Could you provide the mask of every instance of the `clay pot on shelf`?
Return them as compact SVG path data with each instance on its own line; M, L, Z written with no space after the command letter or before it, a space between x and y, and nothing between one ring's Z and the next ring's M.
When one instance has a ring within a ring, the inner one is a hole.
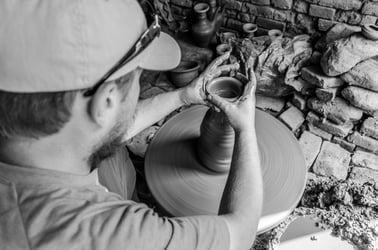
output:
M371 40L376 41L378 40L378 27L377 25L369 24L363 26L361 31L362 33L362 35Z
M281 30L275 29L270 30L268 31L268 35L270 39L271 42L274 42L276 40L282 39L283 35L283 32Z
M245 32L245 37L250 39L254 37L254 33L257 31L258 27L256 24L250 23L245 23L242 27L244 34Z
M204 166L211 170L219 173L228 171L231 163L235 136L233 128L230 125L225 116L222 112L217 112L210 108L205 115L200 127L200 136L197 143L197 156ZM231 77L219 77L207 84L206 89L207 92L221 97L231 102L237 100L242 95L244 86L243 83L236 79Z
M169 72L170 79L175 86L178 87L183 87L187 85L199 75L199 70L200 66L198 62L194 61L181 61L179 65L174 69Z
M197 3L194 7L193 9L195 14L195 18L194 22L191 27L191 33L193 37L194 42L199 46L204 48L208 47L212 38L214 34L215 27L213 23L207 19L207 13L209 10L209 5L205 3Z

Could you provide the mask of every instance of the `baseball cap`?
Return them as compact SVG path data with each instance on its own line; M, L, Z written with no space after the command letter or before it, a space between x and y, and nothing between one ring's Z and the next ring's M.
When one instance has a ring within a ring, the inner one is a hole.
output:
M147 28L145 16L137 0L5 0L0 2L0 91L31 93L36 92L53 92L90 88L129 50ZM166 33L161 32L155 40L137 56L112 75L109 80L116 79L138 67L150 70L167 70L175 68L179 63L181 55L180 49L176 41Z

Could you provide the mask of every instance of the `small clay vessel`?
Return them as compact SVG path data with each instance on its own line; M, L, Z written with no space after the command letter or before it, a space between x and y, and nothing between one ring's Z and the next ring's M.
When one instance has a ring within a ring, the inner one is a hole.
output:
M179 65L174 69L169 72L169 75L172 82L176 87L183 87L187 85L194 79L199 75L199 68L200 66L198 62L194 61L181 61Z
M217 35L219 36L219 40L221 44L232 44L233 41L236 40L236 34L232 32L224 32Z
M213 23L207 19L207 13L209 9L209 5L205 3L197 3L194 7L193 9L195 14L195 20L191 27L191 33L193 37L195 43L199 46L204 48L208 47L211 40L214 34L215 27Z
M268 31L268 35L270 39L271 43L277 40L282 39L283 35L283 32L281 30L275 29L270 30Z
M245 23L242 27L244 34L245 32L245 37L250 39L254 37L254 33L257 31L258 27L256 24L250 23Z
M361 31L362 33L362 35L371 40L376 41L378 40L378 27L377 25L369 24L363 26Z
M200 127L200 136L197 145L197 155L201 163L210 170L217 172L225 172L229 170L232 158L235 137L233 128L230 125L225 115L221 112L216 112L214 109L210 108L205 115ZM243 89L243 83L236 79L231 77L220 77L211 81L206 87L206 91L215 95L217 95L231 102L237 100L242 95Z

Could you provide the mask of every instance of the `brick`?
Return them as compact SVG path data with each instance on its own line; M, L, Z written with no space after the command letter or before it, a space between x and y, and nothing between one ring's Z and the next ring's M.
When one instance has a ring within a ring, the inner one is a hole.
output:
M242 8L242 12L247 12L255 16L260 16L269 18L273 18L274 14L274 9L268 6L262 6L256 5L249 3L244 3L243 7Z
M303 113L297 108L293 106L292 106L281 114L279 117L281 121L282 121L293 131L297 130L303 123L305 120Z
M358 10L361 8L362 4L363 3L359 0L319 0L318 3L319 5L334 8L344 10Z
M354 167L353 167L350 174L348 179L352 181L357 182L362 184L368 182L373 183L377 183L378 177L378 171L373 170L368 168Z
M354 11L337 11L334 19L338 22L345 23L347 23L351 25L359 25L361 21L362 17L360 14Z
M226 0L225 3L227 7L227 9L235 10L237 11L241 11L242 9L242 2L238 1Z
M251 22L251 19L249 14L245 13L240 13L237 15L237 19L238 19L243 22L246 23Z
M334 26L337 22L325 19L319 18L318 21L318 29L321 31L327 31Z
M353 127L353 123L349 122L339 125L333 123L325 119L322 119L318 117L315 113L311 112L310 111L307 115L306 120L310 123L311 123L315 126L329 133L343 138L349 134Z
M305 15L308 11L309 7L309 3L305 1L301 0L296 0L293 6L293 9L298 12L301 13L305 13Z
M228 18L235 19L238 17L238 11L230 9L226 9L226 10L225 12Z
M301 77L305 80L319 87L323 88L338 87L343 85L344 81L338 77L332 77L325 75L321 69L318 65L314 66L303 67L301 71Z
M369 168L374 170L378 171L378 155L367 152L360 150L356 150L353 155L352 158L351 163L359 167Z
M332 138L332 142L338 144L345 149L350 152L354 152L354 151L356 147L356 145L347 141L342 139L342 138L336 136Z
M283 99L279 98L270 97L258 95L256 95L256 107L257 107L265 111L265 110L269 110L277 113L281 112L285 104L285 102Z
M295 79L288 82L287 85L291 86L297 91L304 95L310 95L314 93L316 88L315 85L312 84L299 77L298 79Z
M377 22L378 18L374 16L368 15L363 15L361 20L360 25L375 24Z
M228 18L226 25L226 27L232 29L232 30L236 30L241 31L242 29L243 23L239 21L234 19Z
M306 99L301 95L297 93L294 93L293 97L291 101L293 104L295 106L302 111L304 111L306 108Z
M356 131L354 133L347 137L348 141L353 143L371 152L378 153L378 140L375 139L367 136L362 135Z
M290 10L275 10L274 13L273 19L280 21L288 22L292 22L294 19L294 13Z
M331 140L333 136L333 135L315 126L311 123L309 123L308 126L309 131L314 134L324 139L324 140L331 141Z
M293 0L271 0L272 5L277 8L282 9L291 9L293 2Z
M317 88L315 91L315 93L318 98L319 99L325 102L327 102L331 101L335 99L336 95L340 93L340 88Z
M299 139L299 143L300 145L305 158L306 165L308 169L311 167L317 156L320 150L322 144L322 140L320 137L313 134L307 131L304 131Z
M344 149L337 144L332 143L327 141L324 141L320 152L313 166L313 172L319 175L330 177L334 177L340 180L345 180L348 174L349 164L351 158L349 152Z
M378 120L373 118L374 117L368 117L363 123L361 127L360 132L364 135L372 137L376 139L378 139Z
M362 110L359 109L351 105L346 101L342 98L336 97L333 101L327 102L322 101L314 97L313 97L308 100L307 105L310 109L314 111L320 115L325 117L331 121L337 124L343 124L349 121L356 121L360 120L363 114Z
M285 22L277 21L262 17L258 17L256 20L256 24L260 27L268 29L278 29L284 31L286 26L286 24Z
M378 3L368 2L366 2L363 6L361 10L361 13L367 15L369 15L378 16Z
M171 3L172 4L173 4L184 7L191 8L192 8L193 2L194 1L188 0L172 0Z
M270 0L250 0L249 2L253 4L260 5L270 5Z
M326 19L330 19L331 20L334 18L336 11L335 9L311 4L309 8L309 15Z

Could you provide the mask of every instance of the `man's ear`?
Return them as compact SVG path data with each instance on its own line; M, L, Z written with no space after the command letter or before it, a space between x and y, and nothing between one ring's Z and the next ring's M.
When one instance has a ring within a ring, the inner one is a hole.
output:
M108 123L112 123L117 116L118 109L120 98L118 91L117 86L114 82L109 82L111 83L106 83L100 86L92 97L91 101L88 104L88 108L89 114L91 118L95 123L101 127L105 127Z

